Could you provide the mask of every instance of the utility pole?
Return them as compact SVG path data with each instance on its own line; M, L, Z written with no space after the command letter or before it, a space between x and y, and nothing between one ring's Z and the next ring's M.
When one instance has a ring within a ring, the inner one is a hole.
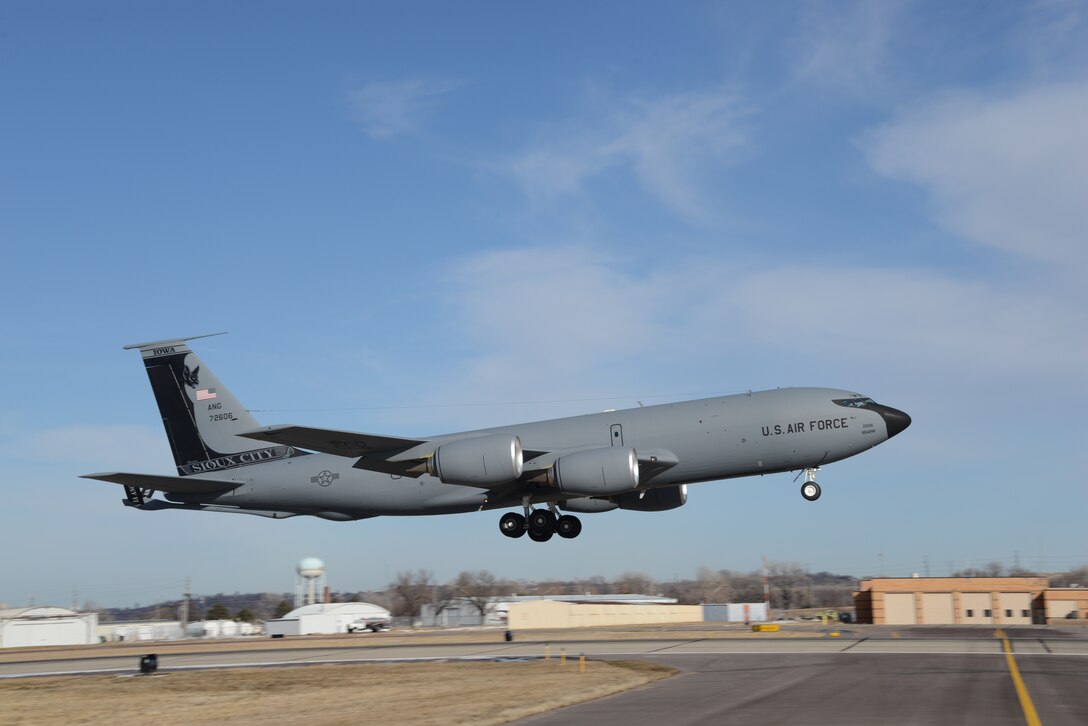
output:
M771 618L770 611L771 604L770 601L770 593L768 573L767 560L765 554L763 557L763 581L764 597L766 612L766 616L768 620Z
M925 577L930 577L929 559L927 554L924 558L924 567Z
M185 580L185 588L181 605L179 619L181 623L182 635L184 636L189 615L191 594L191 578L187 576Z

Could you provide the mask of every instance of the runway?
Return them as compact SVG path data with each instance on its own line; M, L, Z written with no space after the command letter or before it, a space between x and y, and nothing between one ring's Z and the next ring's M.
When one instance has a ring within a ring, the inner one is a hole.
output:
M384 645L377 639L346 647L307 647L302 641L284 641L284 648L258 650L236 649L202 653L172 653L164 647L159 657L160 670L419 660L552 658L585 656L590 659L646 659L676 667L681 675L641 689L525 720L526 725L593 722L595 726L669 723L690 724L713 722L764 724L986 723L991 724L1088 724L1088 638L1077 632L1027 628L954 628L936 629L867 630L796 637L701 637L698 629L663 638L540 641L517 638L514 642L440 642ZM84 657L0 663L0 678L97 672L133 673L137 666L138 650L122 656ZM531 697L531 683L519 698ZM1029 719L1029 707L1037 714L1037 721ZM1029 703L1018 694L1018 681Z

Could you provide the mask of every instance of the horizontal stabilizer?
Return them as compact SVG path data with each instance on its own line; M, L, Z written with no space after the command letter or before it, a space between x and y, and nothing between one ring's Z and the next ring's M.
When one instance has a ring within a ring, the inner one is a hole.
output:
M199 478L191 476L186 477L118 472L109 472L83 475L81 477L145 489L150 489L167 493L188 494L209 494L226 492L241 486L244 482L231 480Z

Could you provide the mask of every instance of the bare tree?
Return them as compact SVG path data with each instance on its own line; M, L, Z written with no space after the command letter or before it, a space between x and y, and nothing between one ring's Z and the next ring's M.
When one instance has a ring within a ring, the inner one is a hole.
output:
M449 585L441 585L432 588L430 603L433 609L433 613L436 620L446 610L451 608L457 596L454 588Z
M726 572L727 577L734 601L751 603L764 601L764 593L762 576L757 573L744 573Z
M1083 566L1051 577L1050 580L1051 587L1060 588L1073 586L1080 587L1088 587L1088 566Z
M732 594L732 589L730 585L729 573L725 571L714 571L704 567L700 567L697 572L696 588L695 595L700 603L728 603Z
M777 602L777 606L783 609L810 607L809 599L808 586L811 580L807 572L795 563L784 563L772 562L767 570L772 593Z
M482 570L478 571L464 571L459 574L452 586L455 595L463 598L471 604L478 612L482 622L491 609L495 598L505 590L504 584L488 571Z
M642 573L634 572L625 572L613 581L613 591L619 594L649 594L656 589L654 581L648 576Z
M393 606L392 611L395 616L402 616L417 617L420 613L421 606L431 600L433 590L435 585L432 574L429 570L421 569L415 572L398 572L394 581L388 588L393 596Z

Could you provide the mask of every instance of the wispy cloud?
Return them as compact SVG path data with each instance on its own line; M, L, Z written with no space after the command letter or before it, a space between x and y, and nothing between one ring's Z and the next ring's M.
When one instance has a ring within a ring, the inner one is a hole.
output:
M704 182L748 142L740 120L745 110L741 100L721 87L708 90L683 92L650 98L633 98L611 104L606 112L595 109L585 114L584 120L563 123L542 134L542 139L504 161L503 170L515 178L529 198L543 200L583 192L586 183L593 178L615 170L629 174L640 187L674 212L690 220L705 219L711 214Z
M1080 73L1088 56L1084 41L1085 34L1088 29L1088 9L1081 0L1034 0L1023 7L1023 19L1019 26L1019 40L1025 50L1031 69L1045 77L1067 78L1069 72Z
M875 170L889 177L917 183L930 191L938 220L952 231L972 242L1027 258L1082 270L1088 269L1088 247L1083 240L1088 223L1088 136L1084 131L1084 119L1088 118L1088 84L1064 84L1042 87L999 98L964 93L947 96L916 109L876 130L862 143Z
M0 447L5 456L13 460L72 464L81 468L79 474L95 470L111 470L121 467L131 471L170 471L172 461L166 437L162 430L154 431L144 426L115 425L111 426L68 426L24 433L4 442Z
M381 139L417 131L442 97L463 86L462 81L440 78L412 78L390 82L371 82L347 94L352 117L370 138Z
M891 56L891 46L894 39L894 26L904 7L903 2L815 2L809 4L802 14L795 48L794 79L868 96L881 85L888 61Z
M934 380L956 381L961 394L972 385L988 390L1011 381L1047 380L1079 391L1081 372L1088 363L1088 344L1078 332L1088 327L1088 312L1048 295L1045 281L1016 287L921 269L778 266L757 270L739 268L719 258L674 257L649 267L626 265L620 257L577 248L536 248L477 254L459 266L447 293L444 333L473 350L442 384L464 400L521 400L644 388L663 369L675 389L678 375L688 388L729 380L739 389L751 385L762 361L804 354L805 381L841 382L871 378L873 370L907 383L919 379L930 393ZM699 369L709 377L697 383L686 376Z

